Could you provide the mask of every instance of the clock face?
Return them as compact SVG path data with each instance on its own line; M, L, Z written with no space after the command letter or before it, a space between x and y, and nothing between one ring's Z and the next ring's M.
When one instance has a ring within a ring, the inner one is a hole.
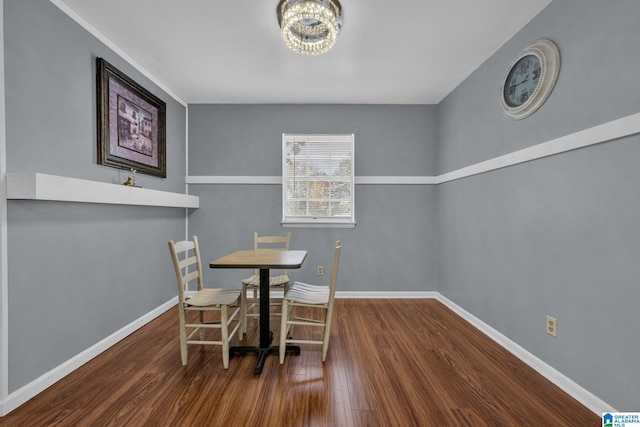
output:
M554 88L560 71L560 54L558 48L552 41L545 39L539 39L520 53L509 66L502 80L500 90L500 107L506 116L515 120L525 119L539 109L546 101Z
M510 107L518 107L526 103L531 97L538 86L541 75L541 65L540 60L536 55L528 54L519 59L513 66L508 74L504 84L503 94L503 98L506 104Z

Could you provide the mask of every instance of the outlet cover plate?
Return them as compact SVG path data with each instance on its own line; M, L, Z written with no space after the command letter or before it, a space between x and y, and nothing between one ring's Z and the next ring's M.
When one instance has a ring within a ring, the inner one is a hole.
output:
M558 334L558 330L557 319L551 316L547 315L546 318L546 330L548 334L552 336L557 338Z

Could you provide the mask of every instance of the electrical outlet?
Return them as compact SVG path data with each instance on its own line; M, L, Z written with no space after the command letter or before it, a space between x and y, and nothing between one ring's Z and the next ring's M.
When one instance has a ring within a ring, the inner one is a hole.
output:
M546 330L548 334L554 337L558 337L558 330L557 319L548 315L546 317Z
M323 270L323 266L318 266L317 269L317 274L318 276L322 276L324 272Z

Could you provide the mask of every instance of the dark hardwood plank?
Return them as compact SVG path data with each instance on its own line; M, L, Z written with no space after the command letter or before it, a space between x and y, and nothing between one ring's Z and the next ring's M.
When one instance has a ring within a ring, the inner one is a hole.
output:
M600 425L600 418L577 402L436 300L376 300L338 299L327 362L321 363L321 347L304 345L300 356L288 355L283 366L275 355L268 357L262 375L254 375L255 356L251 355L232 357L228 371L223 369L220 347L189 346L189 365L181 366L178 339L177 309L172 309L1 419L1 426L201 426L339 426L443 426L544 425L565 426ZM299 327L293 331L296 336L318 336L319 332ZM244 343L258 341L257 331L253 327ZM277 333L278 318L274 316L271 328Z

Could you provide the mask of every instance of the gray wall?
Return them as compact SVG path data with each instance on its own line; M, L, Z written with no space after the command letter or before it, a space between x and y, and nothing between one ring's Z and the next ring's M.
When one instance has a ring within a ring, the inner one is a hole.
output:
M316 265L330 266L334 240L343 241L339 287L340 291L435 291L436 228L435 187L420 185L356 185L355 196L356 228L350 229L281 228L281 185L190 185L189 192L201 197L201 206L189 218L189 232L200 236L203 255L211 260L231 250L251 248L253 231L263 234L292 232L292 247L308 250L309 254L302 269L290 272L293 279L321 283L329 277L318 278L315 274ZM435 106L312 105L189 105L189 175L281 176L281 133L355 133L355 175L360 176L430 175L435 173ZM235 286L247 272L216 270L210 272L212 279Z
M184 236L184 209L29 201L8 201L9 393L13 392L174 297L176 292L166 241ZM128 173L96 164L96 122L95 57L103 57L167 103L167 179L139 175L137 181L143 187L184 193L185 157L185 108L167 95L78 25L47 0L4 0L7 172L38 172L120 184Z
M640 201L638 197L640 136L633 136L441 185L437 189L440 238L438 281L439 291L619 410L636 411L640 395L640 372L638 368L640 313L636 306L639 299ZM599 1L555 0L439 105L438 166L441 174L640 111L639 87L640 3L634 0ZM511 60L527 45L541 37L556 41L562 56L562 67L555 91L541 109L526 120L514 121L503 117L498 105L499 82ZM558 318L559 338L553 338L545 334L545 314Z

